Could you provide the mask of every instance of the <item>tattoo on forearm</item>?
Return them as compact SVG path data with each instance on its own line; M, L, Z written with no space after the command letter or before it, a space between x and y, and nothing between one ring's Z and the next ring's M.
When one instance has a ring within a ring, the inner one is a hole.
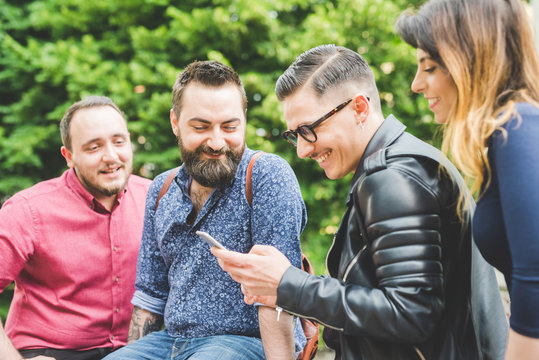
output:
M135 306L132 314L131 323L129 328L128 339L128 343L135 341L141 338L151 332L160 330L163 325L163 316L161 315L152 313L139 307Z

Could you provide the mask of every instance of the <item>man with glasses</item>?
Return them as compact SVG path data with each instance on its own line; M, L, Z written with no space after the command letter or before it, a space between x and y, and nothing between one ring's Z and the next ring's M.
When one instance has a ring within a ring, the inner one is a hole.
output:
M299 326L297 334L297 349L294 348L294 319L287 314L278 315L273 307L245 305L239 284L220 268L208 245L196 233L200 230L208 233L230 250L248 252L254 244L272 245L284 254L294 266L301 266L300 235L306 223L306 211L296 177L287 162L273 154L261 154L252 167L252 203L247 201L246 176L254 152L245 145L247 98L240 78L233 69L215 61L198 61L190 64L180 73L174 85L170 118L173 133L177 137L183 165L157 176L148 191L144 226L137 270L136 291L132 301L135 306L129 332L129 345L109 355L106 360L165 359L220 359L224 360L277 359L292 359L303 347L306 339Z
M330 277L322 278L303 273L291 266L278 250L269 246L256 246L247 254L213 248L222 268L241 284L248 303L255 301L277 306L292 314L311 318L325 325L324 338L341 359L475 359L503 357L503 346L507 328L500 297L492 270L485 262L475 258L479 253L472 247L468 213L458 212L457 203L459 191L466 191L464 182L456 170L438 150L405 132L405 126L391 115L384 119L373 73L362 57L349 49L332 45L323 45L310 50L299 56L278 80L275 92L282 103L288 128L282 136L296 147L298 157L315 159L331 180L354 173L347 199L347 208L326 260ZM472 280L472 256L474 260L474 274L481 277ZM487 318L495 323L478 323Z

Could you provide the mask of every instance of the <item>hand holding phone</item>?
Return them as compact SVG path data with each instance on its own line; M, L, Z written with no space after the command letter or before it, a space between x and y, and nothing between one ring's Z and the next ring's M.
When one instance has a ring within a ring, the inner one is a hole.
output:
M201 231L196 231L196 234L203 239L206 243L212 247L214 246L224 250L229 250L212 237L212 236L205 232Z

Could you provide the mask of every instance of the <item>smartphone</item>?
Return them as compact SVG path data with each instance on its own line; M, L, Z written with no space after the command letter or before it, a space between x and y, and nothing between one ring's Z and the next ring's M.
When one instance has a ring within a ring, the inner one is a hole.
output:
M214 246L224 250L229 250L212 237L212 236L205 232L201 231L196 231L196 234L203 239L206 243L212 247Z

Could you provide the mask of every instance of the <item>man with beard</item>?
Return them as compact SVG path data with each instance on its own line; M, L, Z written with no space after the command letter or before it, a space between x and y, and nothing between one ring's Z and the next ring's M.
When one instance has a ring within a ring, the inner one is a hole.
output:
M108 97L90 96L72 105L61 120L60 127L63 144L61 152L70 168L60 177L39 183L16 194L5 203L0 211L0 290L15 280L15 292L6 323L6 332L0 325L0 358L6 360L37 357L41 359L100 359L114 348L125 345L132 307L130 300L134 291L136 260L142 231L145 197L151 181L131 175L133 154L126 121L121 111Z
M292 316L277 313L274 308L246 305L239 285L221 270L209 247L195 232L201 230L210 234L226 247L241 252L248 252L254 244L273 245L284 253L294 266L300 267L301 257L299 237L306 223L306 211L295 175L285 160L273 154L262 154L252 169L252 207L246 199L246 174L249 162L255 152L245 147L246 112L247 102L244 88L237 73L229 67L214 61L192 62L179 75L174 86L170 117L173 133L177 136L183 164L179 169L165 194L157 201L170 171L157 176L148 192L143 234L137 269L136 291L132 301L135 306L129 332L129 342L140 339L109 355L106 359L231 359L291 359L303 346L305 339L295 338L298 343L295 350Z

